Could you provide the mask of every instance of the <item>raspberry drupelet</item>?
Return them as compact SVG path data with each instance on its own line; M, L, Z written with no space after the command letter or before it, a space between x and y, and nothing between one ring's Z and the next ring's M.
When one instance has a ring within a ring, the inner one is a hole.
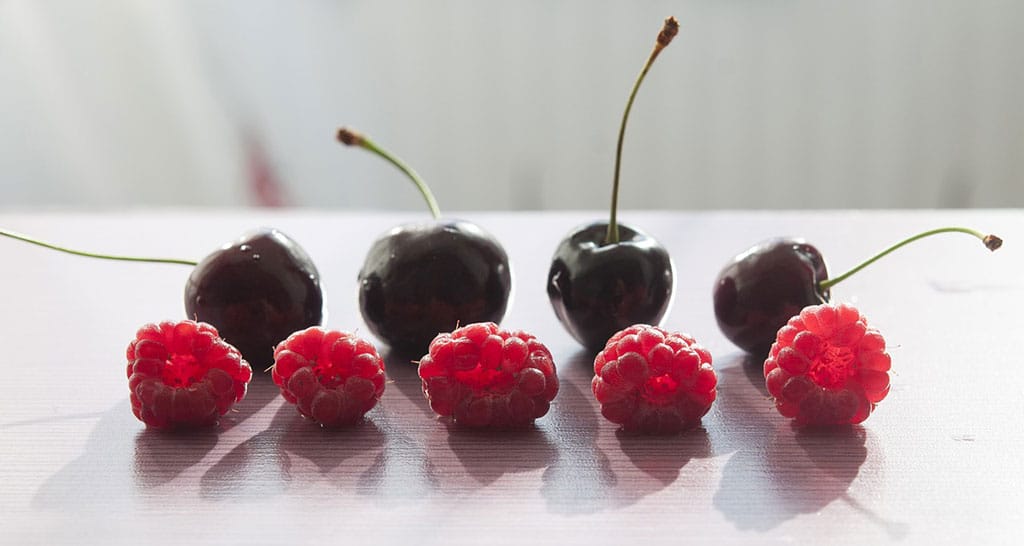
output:
M595 376L592 381L592 390L601 407L601 414L611 422L618 424L626 431L661 434L677 433L697 426L716 398L717 377L712 367L712 355L687 335L668 331L650 325L635 325L614 334L594 360Z
M318 327L312 327L294 333L275 348L272 378L280 388L284 398L295 405L301 414L326 427L340 427L357 423L377 404L385 389L386 378L383 361L372 344L350 333L328 330Z
M560 386L550 351L532 335L521 331L509 332L492 323L475 323L438 335L429 345L429 353L420 360L418 370L424 392L432 409L441 416L450 416L459 424L471 427L513 428L526 426L546 414Z
M131 393L130 402L134 415L148 426L159 429L192 428L214 425L234 404L243 398L252 375L250 367L237 349L223 341L214 327L205 323L186 320L179 322L166 321L159 324L147 324L140 329L127 349L127 374Z
M832 425L853 424L863 422L889 391L890 356L885 352L885 340L877 330L868 327L867 321L856 308L847 304L824 304L806 307L779 330L764 365L766 387L780 413L804 425Z

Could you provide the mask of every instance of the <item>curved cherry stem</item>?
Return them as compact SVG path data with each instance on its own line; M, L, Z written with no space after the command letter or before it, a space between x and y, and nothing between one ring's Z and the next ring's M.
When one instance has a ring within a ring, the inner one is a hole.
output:
M383 158L404 173L416 186L426 202L434 218L438 219L442 216L437 202L425 181L410 167L400 159L381 147L364 135L350 128L345 127L338 129L337 138L344 145L361 147Z
M18 233L0 228L0 235L39 246L50 249L70 254L87 257L109 260L135 262L175 264L192 266L196 266L198 262L189 260L180 259L143 257L112 255L82 251L68 248L44 241Z
M885 256L902 247L915 241L937 234L955 232L968 234L982 241L989 250L994 251L1002 246L1002 239L995 235L982 233L973 229L962 227L944 227L923 232L903 240L893 245L841 275L836 277L819 282L818 286L821 291L825 291L846 279Z
M617 244L620 240L620 236L617 221L617 209L622 151L626 127L631 108L641 84L654 61L660 53L671 41L678 32L678 22L674 17L670 17L665 20L654 47L632 87L621 121L616 149L614 173L609 222L604 244Z

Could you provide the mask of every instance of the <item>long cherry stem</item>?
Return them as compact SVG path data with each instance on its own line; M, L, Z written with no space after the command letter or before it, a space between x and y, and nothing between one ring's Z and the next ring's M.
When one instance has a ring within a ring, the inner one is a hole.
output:
M0 228L0 235L39 246L66 253L80 256L110 260L151 263L155 263L178 264L182 265L195 266L199 262L188 260L180 259L122 256L88 252L67 248L18 233Z
M620 240L620 236L617 221L617 208L621 160L625 131L631 108L641 84L654 61L660 53L671 41L678 32L678 22L674 17L670 17L665 20L654 47L632 87L624 112L619 129L616 151L612 194L610 210L610 216L604 244L617 244Z
M429 187L417 173L400 159L381 147L364 135L350 128L345 127L338 129L337 139L342 143L348 146L356 146L367 150L383 158L408 176L417 187L427 204L434 218L439 219L441 215L438 205Z
M866 267L896 250L915 241L937 234L955 232L971 235L982 241L989 250L994 251L1002 246L1002 239L995 235L982 233L973 229L962 227L944 227L923 232L903 240L893 245L839 276L819 282L819 290L825 291L855 274Z

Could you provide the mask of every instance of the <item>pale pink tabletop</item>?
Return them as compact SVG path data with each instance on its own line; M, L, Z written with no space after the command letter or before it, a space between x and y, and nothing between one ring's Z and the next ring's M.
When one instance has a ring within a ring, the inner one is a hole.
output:
M388 358L388 391L364 424L348 431L324 431L299 417L267 379L253 380L248 397L213 431L171 434L148 431L130 413L123 351L139 325L183 317L183 290L189 267L96 262L0 238L0 344L3 362L0 432L0 542L13 544L372 543L418 544L553 543L908 543L1013 542L1024 529L1024 370L1019 341L1024 330L1024 211L626 213L621 217L658 237L675 257L677 294L664 326L691 333L712 351L719 376L718 400L699 429L676 437L625 437L601 417L590 392L591 362L556 321L543 288L550 257L558 240L576 224L598 218L599 213L463 213L502 239L513 262L516 292L504 325L533 331L553 352L563 386L550 411L530 432L485 433L462 430L434 417L424 401L413 364ZM1003 235L1007 245L992 255L971 238L955 234L920 241L834 289L834 300L854 302L887 339L893 360L892 391L863 426L824 433L801 432L776 413L764 390L760 368L718 333L711 307L713 277L733 254L776 234L805 236L822 250L835 274L908 234L953 223ZM326 326L366 332L355 305L355 276L373 236L400 222L423 219L421 214L352 214L306 211L143 211L110 214L0 213L0 226L70 245L114 253L153 254L197 259L251 227L276 226L300 242L317 263L325 282Z

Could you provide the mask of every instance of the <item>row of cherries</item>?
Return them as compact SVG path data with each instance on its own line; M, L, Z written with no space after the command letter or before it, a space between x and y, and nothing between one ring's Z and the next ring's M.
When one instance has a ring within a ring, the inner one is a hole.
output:
M269 367L283 394L303 414L331 427L355 421L376 403L384 389L384 368L374 347L350 334L321 330L323 301L318 270L304 250L279 230L253 232L197 261L116 256L72 250L1 229L2 235L74 254L119 260L178 263L194 266L185 288L185 311L194 321L145 326L127 351L133 411L147 424L159 428L211 423L242 397L253 366ZM430 404L438 413L470 426L519 426L544 414L558 387L550 352L529 334L499 330L512 287L508 256L496 238L471 222L443 219L430 189L412 168L364 135L342 127L337 140L373 152L404 172L420 190L435 220L398 226L373 242L358 276L360 312L370 331L399 355L422 356L419 370ZM620 126L609 220L577 227L558 245L548 274L547 292L555 313L570 334L596 355L593 389L606 418L629 429L670 432L695 426L713 402L715 381L709 353L687 336L655 328L667 311L674 283L673 264L666 249L642 230L617 223L617 201L623 136L633 100L651 64L678 31L678 22L668 18L631 92ZM979 238L993 251L1002 240L968 228L952 227L927 231L898 243L841 276L829 279L822 254L799 239L772 239L739 254L719 273L714 290L714 314L724 335L747 352L769 355L764 366L766 385L781 413L802 423L849 423L862 421L888 391L889 360L882 337L850 306L828 304L831 287L883 256L912 241L938 233L961 232Z

